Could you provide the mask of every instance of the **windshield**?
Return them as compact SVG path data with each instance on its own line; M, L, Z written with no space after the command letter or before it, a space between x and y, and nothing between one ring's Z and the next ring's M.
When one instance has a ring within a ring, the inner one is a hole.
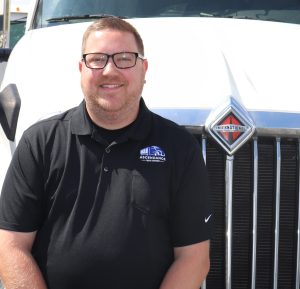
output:
M286 22L300 24L300 0L150 0L75 0L40 0L34 23L33 28L37 28L68 23L79 22L85 19L102 17L104 15L115 15L120 17L129 18L160 17L218 17L239 18Z
M12 20L10 23L10 30L9 47L12 48L15 46L15 45L24 34L25 32L26 21L27 17L25 16L20 18ZM1 286L0 288L1 289Z

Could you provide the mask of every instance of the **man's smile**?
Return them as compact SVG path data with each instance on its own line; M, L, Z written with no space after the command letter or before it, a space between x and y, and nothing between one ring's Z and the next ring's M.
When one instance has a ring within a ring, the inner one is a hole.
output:
M124 85L122 84L103 84L99 86L102 88L109 89L113 89L122 87Z

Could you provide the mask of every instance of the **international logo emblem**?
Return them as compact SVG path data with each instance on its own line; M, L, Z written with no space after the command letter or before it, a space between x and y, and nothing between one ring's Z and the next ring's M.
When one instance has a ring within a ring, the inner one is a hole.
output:
M226 151L230 155L234 154L253 134L255 130L255 126L249 114L234 98L230 98L227 103L211 113L206 124L206 128L209 133Z
M158 146L150 146L140 150L140 159L141 161L150 162L165 162L166 160L166 155L164 151Z
M229 114L229 115L225 117L222 121L213 128L215 132L219 134L221 138L225 139L224 140L230 144L233 144L243 133L247 131L247 127L232 113Z

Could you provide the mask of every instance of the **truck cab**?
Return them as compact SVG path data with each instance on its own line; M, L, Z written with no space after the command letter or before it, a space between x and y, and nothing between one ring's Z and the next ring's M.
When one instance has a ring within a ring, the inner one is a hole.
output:
M32 0L32 6L27 18L25 34L17 43L10 54L0 90L8 89L14 94L14 85L22 101L15 139L16 145L26 127L39 120L79 104L83 98L80 86L78 63L81 59L81 38L88 25L94 20L111 15L122 17L134 25L142 36L145 46L145 57L150 61L143 96L148 107L157 113L187 128L199 140L199 149L203 153L211 180L211 196L214 213L213 217L214 233L211 243L211 270L201 289L249 289L269 288L300 289L300 190L299 186L300 132L300 0L155 0L151 1L121 0Z

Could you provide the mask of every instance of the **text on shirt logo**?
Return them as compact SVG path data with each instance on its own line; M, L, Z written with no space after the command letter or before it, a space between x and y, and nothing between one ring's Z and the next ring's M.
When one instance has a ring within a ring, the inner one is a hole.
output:
M140 159L141 161L152 162L164 162L166 161L166 157L165 153L160 147L156 146L150 146L140 150Z

